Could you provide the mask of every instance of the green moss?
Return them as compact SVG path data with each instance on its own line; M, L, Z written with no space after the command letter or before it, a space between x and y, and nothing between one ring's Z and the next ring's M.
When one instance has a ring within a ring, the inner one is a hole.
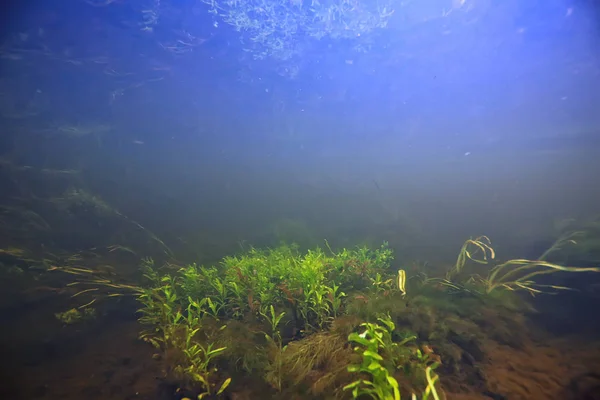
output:
M95 309L87 307L82 310L77 309L73 308L64 312L56 313L55 316L59 321L66 325L70 325L83 322L88 320L95 319L96 315Z

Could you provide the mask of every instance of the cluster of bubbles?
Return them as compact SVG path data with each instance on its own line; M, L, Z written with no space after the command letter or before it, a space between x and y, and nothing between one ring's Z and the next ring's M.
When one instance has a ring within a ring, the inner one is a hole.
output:
M241 33L241 37L246 49L257 59L272 58L280 60L289 60L299 55L310 41L325 39L335 40L360 38L379 28L385 28L394 11L392 7L394 0L201 0L208 5L212 14Z

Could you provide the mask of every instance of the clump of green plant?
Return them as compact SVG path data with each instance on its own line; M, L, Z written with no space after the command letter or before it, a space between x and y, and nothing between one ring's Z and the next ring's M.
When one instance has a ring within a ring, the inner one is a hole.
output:
M271 382L276 389L281 393L282 385L282 374L283 370L282 365L282 355L286 348L283 344L283 341L280 330L280 323L286 312L277 313L272 305L269 307L263 307L260 313L267 322L268 320L270 327L270 333L265 333L265 337L275 349L273 362L271 364L271 370L267 375L267 380Z
M358 398L364 394L374 399L383 400L391 399L400 400L400 393L399 384L387 368L383 365L384 359L379 353L390 341L391 334L387 328L373 323L364 323L360 325L365 329L361 334L355 333L351 333L348 338L349 341L357 343L359 346L354 347L354 350L362 356L362 363L348 366L348 371L368 375L371 379L366 379L360 378L345 386L343 390L352 390L353 398ZM386 335L389 340L383 340Z
M227 346L219 345L211 337L212 328L207 326L220 321L244 320L254 324L261 320L269 322L269 331L264 335L270 354L268 364L263 366L264 379L278 391L282 390L284 378L283 364L285 348L281 324L285 320L293 332L305 335L328 328L333 320L345 312L346 291L372 288L371 275L384 276L392 258L391 250L385 245L376 250L361 248L339 251L316 249L302 253L292 246L281 246L275 249L264 250L252 249L242 255L224 258L219 266L199 266L194 264L180 269L176 274L160 275L150 259L145 262L145 276L150 286L136 289L138 301L142 304L140 322L151 327L140 336L163 351L180 356L174 371L203 386L204 393L212 394L215 383L215 360L227 354ZM235 365L251 360L236 349ZM250 351L265 344L255 339ZM227 379L216 393L222 392L230 383Z
M181 290L188 296L195 298L210 298L214 305L215 317L241 319L250 315L258 316L262 306L272 305L279 309L288 310L297 328L308 332L321 330L327 327L331 320L342 313L347 292L369 287L371 282L370 276L386 273L392 258L392 251L385 245L376 250L361 248L352 250L345 249L335 252L329 248L329 253L318 248L302 254L294 246L283 246L273 249L265 250L251 249L244 254L233 257L225 257L219 267L207 267L192 265L181 269Z
M137 296L137 300L142 306L138 311L141 315L139 322L143 325L150 326L149 330L141 331L140 338L150 343L156 348L167 352L170 346L174 345L178 337L179 323L183 320L183 315L180 310L179 299L177 295L177 282L172 276L161 276L157 273L152 264L147 264L143 267L146 269L145 277L151 282L152 286L148 288L141 288Z
M212 394L212 374L218 370L212 365L213 359L225 351L227 347L220 347L216 348L215 344L209 338L207 345L202 345L200 341L194 339L202 327L202 319L205 314L203 307L203 302L197 302L190 298L185 320L185 343L180 349L185 356L185 365L178 366L177 371L182 372L189 377L203 385L204 391L197 397L199 399ZM221 385L215 394L219 395L228 387L231 382L231 378L227 378ZM220 330L226 329L226 325L222 325Z
M393 375L399 366L406 362L404 355L408 352L403 350L405 345L417 337L410 336L397 343L392 340L392 334L395 329L395 325L388 316L378 318L379 324L365 322L360 325L364 329L362 333L353 332L348 336L348 340L357 344L354 348L355 352L361 355L362 360L361 364L353 364L347 367L349 372L361 374L362 376L342 389L351 390L354 399L367 396L377 400L400 400L401 396L400 386L397 380ZM422 398L427 399L431 394L437 400L438 396L435 384L438 378L432 371L437 367L437 363L431 363L428 356L417 350L418 366L424 368L427 384ZM412 396L416 400L414 392Z
M142 324L150 325L152 329L141 332L140 337L165 353L172 351L179 355L180 363L173 368L174 372L185 377L190 381L202 385L202 392L198 395L199 399L213 394L213 387L217 386L213 379L213 374L216 370L213 360L225 351L227 347L217 347L210 337L205 338L204 343L198 338L199 332L203 329L204 319L208 316L217 314L214 303L208 297L197 301L189 297L183 299L176 294L181 287L180 281L176 278L168 275L160 276L154 268L152 263L145 263L146 277L153 283L153 287L140 290L137 297L142 306L138 311L142 315L139 320ZM220 385L215 394L220 395L231 384L231 378L227 378ZM224 324L220 329L226 329Z

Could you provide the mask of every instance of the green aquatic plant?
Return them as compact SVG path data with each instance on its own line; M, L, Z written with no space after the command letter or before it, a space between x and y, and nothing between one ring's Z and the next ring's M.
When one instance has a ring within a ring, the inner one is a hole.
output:
M397 275L396 281L396 285L399 291L401 292L403 297L407 295L406 286L406 271L402 269L399 269Z
M437 392L431 382L431 376L435 378L434 385L438 378L433 371L439 367L441 363L441 359L428 345L424 345L420 348L417 348L412 351L409 359L404 362L403 369L405 374L420 384L425 384L425 389L423 398L426 398L425 394L432 392L437 396Z
M338 282L346 291L350 288L367 288L371 283L370 278L378 273L384 275L389 273L390 263L394 260L393 252L389 247L386 241L379 248L373 249L363 246L353 249L345 249L335 252L327 245L332 257L328 262L331 267L330 274L330 278Z
M569 267L538 260L514 259L493 267L489 274L484 278L476 276L474 280L483 284L486 293L489 293L498 288L510 290L523 290L528 292L533 295L539 293L547 292L549 290L572 290L571 288L563 286L548 284L541 284L534 281L533 278L538 276L552 274L559 272L600 272L600 267Z
M539 260L547 260L550 256L563 251L567 248L572 246L577 245L578 241L586 237L586 231L572 231L570 232L566 232L560 235L553 244L541 255L540 254Z
M364 248L358 248L353 250L343 249L336 253L329 247L330 254L318 248L302 254L295 247L281 246L274 249L265 250L251 249L244 254L233 257L226 257L222 263L224 275L215 270L209 273L219 275L209 279L202 275L199 267L193 265L182 272L190 283L186 285L197 293L202 290L210 298L227 296L224 306L224 315L241 318L248 313L256 314L264 304L289 309L298 327L310 331L322 330L342 311L347 291L369 286L369 276L388 268L392 253L386 246L374 251ZM215 282L219 282L217 288Z
M390 278L386 280L381 273L377 272L374 276L370 278L373 290L377 294L381 294L388 293L392 289L394 284L394 280Z
M229 294L227 312L241 317L248 313L257 315L261 305L284 305L294 301L293 297L287 299L284 291L288 291L288 297L297 291L295 286L291 291L287 289L291 282L298 279L293 279L294 275L298 275L299 260L300 256L296 248L288 246L281 246L275 249L261 250L253 248L241 255L225 257L221 263L225 282Z
M193 340L200 329L196 323L186 326L185 337L185 343L181 349L185 357L185 365L181 365L176 368L176 371L184 374L189 377L194 381L203 385L204 392L199 395L198 400L212 394L212 374L217 371L212 365L214 359L225 351L226 347L215 348L214 343L208 343L205 347L197 341ZM216 393L218 396L227 388L231 382L231 378L227 378L220 386ZM226 328L223 325L222 329Z
M465 241L461 249L454 265L446 274L446 281L452 281L455 276L461 273L468 259L480 264L487 264L489 259L495 259L495 252L491 245L490 239L486 236L480 236L474 239L469 239Z
M301 289L301 294L298 300L298 310L307 329L314 330L323 329L330 320L332 315L331 302L328 301L330 290L327 286L327 279L326 277L327 269L326 265L327 257L322 250L319 249L315 250L310 250L299 260L298 271L294 275L290 276L290 287L299 286Z
M360 378L345 386L343 390L351 390L354 399L367 396L377 400L400 400L401 396L400 386L397 380L393 375L397 368L406 363L406 355L410 354L410 350L406 349L405 345L417 337L409 336L398 342L392 341L392 334L395 329L395 325L389 316L378 318L379 323L362 323L363 333L353 332L348 336L348 340L357 344L354 348L355 352L361 355L362 360L361 364L353 364L347 367L349 372L362 374L370 377L370 380ZM439 397L435 385L439 377L432 372L437 367L437 363L431 361L429 355L417 350L417 360L412 362L414 368L422 368L426 378L426 387L421 399L426 399L431 395L437 400ZM412 393L412 398L417 399L416 394Z
M495 259L495 252L488 237L482 236L475 239L469 239L462 246L455 264L447 273L445 279L436 278L426 279L426 283L433 283L445 288L452 293L470 294L476 296L484 293L488 294L499 288L513 291L518 290L526 291L533 295L554 290L571 290L571 288L558 285L537 283L533 278L559 272L600 272L600 267L580 267L564 266L542 260L513 259L492 267L485 277L480 274L474 274L462 282L458 282L456 278L463 270L468 259L480 264L488 264L489 260ZM543 257L562 249L568 244L576 244L574 238L579 236L581 232L574 232L558 239L550 249L544 253Z
M147 265L145 276L154 283L155 287L143 289L136 298L143 306L137 311L142 315L139 319L140 323L151 326L151 329L142 332L139 337L166 353L173 349L181 354L180 363L174 367L174 371L203 386L203 391L199 398L212 394L212 373L216 370L213 365L213 360L225 351L226 347L215 348L215 344L209 341L204 346L196 337L203 327L203 321L206 316L218 316L218 307L209 297L197 302L190 297L181 300L176 291L180 288L181 282L171 276L160 276L154 269ZM229 377L221 385L217 391L218 395L223 392L232 381ZM183 313L182 309L183 304L188 304ZM220 329L226 329L224 324Z
M426 367L425 371L427 386L420 400L428 400L430 396L435 400L441 400L436 388L436 385L439 380L439 376L433 372L433 367ZM413 392L412 396L412 400L416 400L416 396Z
M581 220L569 219L555 221L555 230L557 238L553 245L546 250L538 259L550 262L564 264L600 263L600 215L596 215Z
M201 304L206 306L206 308L203 308L203 311L211 316L216 320L219 320L219 317L221 310L224 306L224 302L218 298L213 301L210 297L206 297L201 300ZM190 301L192 301L191 299L190 297Z
M169 276L160 277L152 276L153 279L158 279L156 287L148 288L141 288L137 296L137 300L142 306L138 311L142 316L137 320L143 325L149 326L151 328L140 332L140 338L145 341L151 344L158 349L162 349L166 352L174 343L177 338L178 323L184 318L179 306L175 279Z
M231 317L238 320L243 318L245 314L253 310L250 310L250 303L248 299L249 297L246 293L244 289L238 282L234 281L229 281L226 283L229 295L229 305L231 312Z
M271 331L269 335L265 333L265 338L273 345L276 350L273 363L272 361L272 373L267 375L267 379L273 382L276 389L281 393L282 385L282 374L283 370L282 365L282 354L286 348L283 344L283 339L281 335L280 326L281 321L285 314L284 312L277 314L272 304L269 308L265 307L260 311L260 315L269 322Z
M343 299L347 295L342 291L340 291L340 286L335 283L333 283L331 287L326 287L327 291L327 301L329 302L332 315L333 318L336 318L340 314L342 307Z
M364 323L360 326L364 328L362 333L352 333L348 336L348 340L357 344L354 348L354 351L360 354L363 361L359 364L353 364L347 367L349 372L363 374L370 376L370 380L360 378L349 384L344 386L343 390L351 390L354 399L364 396L368 396L374 399L381 400L400 400L400 391L398 382L384 365L384 358L379 354L387 345L391 339L391 333L388 326L384 327L380 325L372 323ZM390 340L384 340L387 336Z
M199 266L194 263L180 269L179 268L180 283L180 287L185 294L193 298L202 298L210 295L213 298L223 299L224 297L221 288L221 274L219 270L214 267Z

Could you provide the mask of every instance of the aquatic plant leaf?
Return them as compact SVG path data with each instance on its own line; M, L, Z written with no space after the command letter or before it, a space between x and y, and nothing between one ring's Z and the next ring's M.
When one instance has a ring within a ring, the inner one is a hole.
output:
M363 354L365 356L371 357L372 358L376 360L383 361L383 356L382 358L379 354L369 350L365 350Z
M401 269L399 271L398 269L397 284L398 288L404 297L405 294L406 296L406 290L405 286L406 282L406 274L405 270Z
M371 371L373 371L382 368L381 364L377 361L373 360L367 367L368 370Z
M211 356L222 352L227 349L225 348L227 347L223 347L213 350L207 352L207 356Z
M208 385L208 383L205 378L201 375L197 373L193 373L192 375L193 379L201 383L206 386Z
M233 378L229 377L223 383L219 389L216 394L219 395L225 390L227 389L227 388L230 384Z
M348 390L353 389L359 386L362 382L362 380L357 380L343 387L343 390ZM354 372L356 371L352 371L350 372Z
M393 397L391 396L387 396L385 397L391 399L396 400L400 400L401 398L399 390L399 385L397 381L393 376L388 375L387 374L386 379L388 383L392 388L393 393Z
M426 378L428 385L423 395L422 400L428 400L430 394L433 396L434 400L440 400L440 398L435 387L436 382L439 380L439 376L434 373L432 377L432 367L425 368Z
M348 340L349 340L368 347L370 345L370 341L363 337L357 333L353 332L348 336Z
M361 368L359 365L351 365L347 367L348 372L360 372Z
M378 320L386 326L390 332L395 330L395 325L390 316L389 315L385 317L387 318L378 318Z
M417 336L413 336L415 335L408 337L397 343L398 346L402 346L411 341L417 339Z

